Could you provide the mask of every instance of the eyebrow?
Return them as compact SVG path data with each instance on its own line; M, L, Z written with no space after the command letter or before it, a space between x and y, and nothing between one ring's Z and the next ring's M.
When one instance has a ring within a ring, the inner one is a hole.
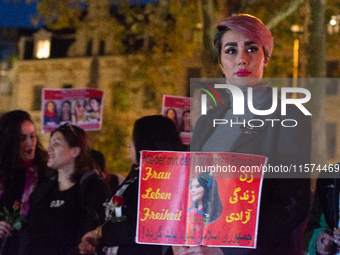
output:
M55 138L49 141L51 142L58 141L62 141L62 139L60 138Z
M236 42L229 42L225 44L224 47L231 46L235 46L236 48L237 44ZM248 46L252 44L256 44L255 43L254 41L246 41L245 43L244 41L244 46Z
M245 43L244 41L244 46L248 46L252 44L256 44L255 43L254 41L246 41Z
M235 42L229 42L225 44L224 47L229 46L237 46L237 43Z
M34 130L33 132L25 134L21 134L21 136L29 136L36 133L35 132Z

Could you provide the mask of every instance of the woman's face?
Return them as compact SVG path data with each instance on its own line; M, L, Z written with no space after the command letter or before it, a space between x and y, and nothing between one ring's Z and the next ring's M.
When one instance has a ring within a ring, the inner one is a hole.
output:
M54 112L55 110L54 104L51 102L50 101L47 105L47 108L48 112Z
M82 117L84 115L85 109L84 104L84 100L77 100L75 108L77 117Z
M196 178L191 181L191 189L192 201L195 202L202 201L203 199L204 192L204 188L201 186L200 185Z
M225 76L229 83L241 87L250 87L255 85L261 82L262 75L264 70L268 63L265 59L264 52L262 46L257 44L253 41L236 32L230 30L225 32L222 38L221 61L220 65Z
M64 114L69 114L70 110L70 108L71 108L69 103L65 102L64 104L63 102L62 111Z
M175 120L175 115L176 117L174 110L169 110L167 114L167 117L171 119L171 120Z
M54 133L50 139L48 150L49 159L48 160L47 166L53 169L60 169L68 165L72 162L74 162L76 156L75 152L75 148L71 148L68 144L61 132L60 134L58 131Z
M93 99L91 99L90 104L92 110L96 112L99 111L99 102L98 104L97 100Z
M133 163L137 163L136 154L135 147L133 141L129 141L131 142L128 142L127 146L128 148L128 159L132 161Z
M34 126L30 121L26 120L21 125L21 135L19 147L19 155L22 160L30 160L34 159L36 146L37 142L37 138L35 132Z
M190 112L185 112L183 116L183 122L188 123L186 124L190 123Z

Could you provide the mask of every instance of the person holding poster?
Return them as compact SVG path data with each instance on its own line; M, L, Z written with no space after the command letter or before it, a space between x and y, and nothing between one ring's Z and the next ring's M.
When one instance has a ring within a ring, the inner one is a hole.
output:
M311 141L311 128L309 116L305 116L295 105L287 105L287 115L282 117L280 106L270 115L254 116L246 106L245 113L234 117L232 103L226 103L209 111L206 115L202 115L196 124L190 146L191 151L218 152L231 152L261 155L268 157L268 165L275 166L298 166L310 163ZM267 172L263 181L257 239L257 247L253 249L223 247L217 249L227 255L273 255L301 254L302 242L302 227L308 215L310 191L310 180L306 178L294 178L297 174L287 175L283 178L274 173ZM214 44L222 71L226 78L226 82L241 89L247 99L247 88L252 88L253 94L252 98L254 107L263 110L270 109L272 105L272 90L267 83L262 82L263 73L268 64L273 47L273 39L271 33L258 18L250 15L242 14L224 19L217 27L218 31L214 40ZM249 126L233 125L234 126L219 125L213 126L214 119L230 119L240 122L251 119L263 120L265 124L259 128L253 129ZM216 250L205 246L185 247L177 247L173 246L174 254L217 254ZM280 120L283 118L294 119L299 123L294 127L284 127L280 125L272 125L264 119L275 119ZM230 91L230 101L237 100Z
M129 254L138 255L153 255L162 254L162 246L158 245L141 245L135 243L137 216L139 165L133 164L131 171L118 190L115 195L110 201L107 212L112 218L107 218L107 222L83 236L82 241L79 246L79 250L81 254L86 254L96 252L96 247L101 245L109 247L114 246L119 246L117 255L125 255ZM159 115L147 116L137 120L135 123L133 133L133 144L135 148L135 162L140 162L140 152L143 150L156 150L177 151L181 150L182 144L174 123L169 118ZM112 215L113 202L120 200L118 208L115 208ZM122 216L127 219L120 220Z

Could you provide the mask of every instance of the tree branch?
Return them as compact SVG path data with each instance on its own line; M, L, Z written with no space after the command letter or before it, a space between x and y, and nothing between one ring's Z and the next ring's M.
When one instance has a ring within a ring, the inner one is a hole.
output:
M270 30L272 29L277 25L283 20L289 16L297 10L301 3L302 5L303 1L304 0L296 0L289 6L280 12L272 19L266 24L266 27Z

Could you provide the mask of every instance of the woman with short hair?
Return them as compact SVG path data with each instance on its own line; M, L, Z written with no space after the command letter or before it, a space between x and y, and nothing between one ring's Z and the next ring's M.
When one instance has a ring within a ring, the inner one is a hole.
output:
M280 107L268 115L255 115L246 107L243 115L234 115L234 101L239 100L230 93L230 100L222 105L210 110L197 121L190 144L190 149L194 151L213 152L228 152L261 155L268 157L268 166L298 166L310 163L311 141L311 126L309 116L305 116L295 105L288 105L286 117L281 115ZM255 249L225 247L221 248L213 248L204 246L186 247L173 247L174 253L183 255L194 254L258 255L300 254L302 249L302 236L303 224L308 217L310 190L310 180L306 178L284 178L266 173L265 177L272 177L263 179L257 237L257 245ZM248 91L252 91L252 102L255 109L266 110L272 108L273 94L268 82L262 82L263 73L268 64L273 48L273 38L270 32L258 18L245 14L227 17L217 25L217 32L214 43L221 69L226 79L225 83L234 86L243 93L243 97L247 99ZM284 118L297 120L297 127L283 127L279 124L273 126L267 119L280 121ZM234 125L213 125L213 121L217 119L231 120L238 123ZM247 124L252 119L260 120L264 123L261 127L255 128ZM233 235L226 223L224 234Z

